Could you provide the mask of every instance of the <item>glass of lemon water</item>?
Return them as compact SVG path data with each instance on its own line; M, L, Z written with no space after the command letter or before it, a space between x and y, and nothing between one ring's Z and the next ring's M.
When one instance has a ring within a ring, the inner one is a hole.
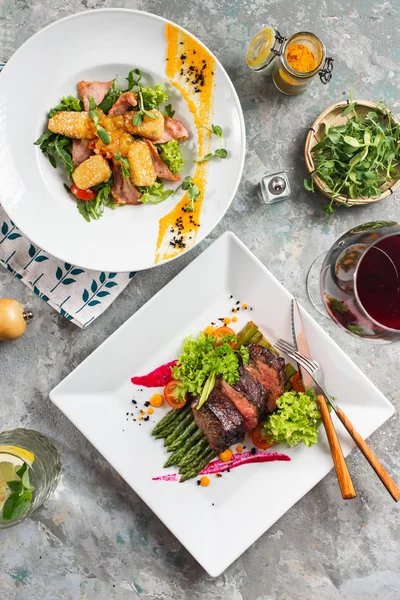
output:
M50 440L37 431L19 428L11 431L0 432L0 529L10 527L19 523L30 515L33 511L44 503L55 490L59 481L61 470L61 465L58 451Z

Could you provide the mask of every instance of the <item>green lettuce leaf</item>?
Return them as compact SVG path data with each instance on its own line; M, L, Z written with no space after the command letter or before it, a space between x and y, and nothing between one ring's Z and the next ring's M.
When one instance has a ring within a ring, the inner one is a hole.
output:
M164 144L160 144L161 151L160 156L164 163L168 166L172 173L176 174L181 172L184 162L180 148L180 143L176 140L172 140Z
M290 447L302 442L308 447L317 443L318 439L318 428L321 422L321 418L314 391L308 388L305 393L301 392L289 391L281 395L277 400L277 411L269 416L268 420L264 426L263 433L269 437L271 442L282 443L287 443Z
M156 182L151 186L138 186L138 191L143 194L139 201L142 203L150 203L157 204L162 202L169 196L174 193L173 190L164 190L164 184L160 182Z
M167 101L168 97L167 92L164 86L160 82L152 88L149 86L142 86L141 90L143 98L144 109L148 110L151 109L158 108L159 105Z
M204 384L212 374L221 376L231 386L239 380L239 364L238 355L242 357L244 364L248 363L248 349L243 346L238 350L232 348L231 344L236 342L236 337L232 335L228 336L223 336L221 345L215 345L216 338L201 331L196 339L190 336L185 339L182 346L182 352L178 359L177 365L172 370L174 378L180 381L175 394L183 400L187 391L195 396L202 393Z
M81 101L74 96L70 95L62 98L61 102L56 106L50 109L49 113L49 117L54 116L57 112L64 111L74 111L78 112L83 111L83 105Z

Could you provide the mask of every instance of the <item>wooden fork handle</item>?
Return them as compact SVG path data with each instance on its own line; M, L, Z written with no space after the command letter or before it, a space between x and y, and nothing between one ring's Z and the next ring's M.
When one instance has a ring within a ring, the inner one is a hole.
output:
M372 450L356 430L341 408L337 408L335 412L359 448L391 495L395 501L399 501L400 497L400 489L393 480L378 459Z
M348 468L343 455L342 451L324 396L320 395L317 398L322 420L324 425L328 440L342 496L345 499L350 499L356 497L356 492L354 488Z

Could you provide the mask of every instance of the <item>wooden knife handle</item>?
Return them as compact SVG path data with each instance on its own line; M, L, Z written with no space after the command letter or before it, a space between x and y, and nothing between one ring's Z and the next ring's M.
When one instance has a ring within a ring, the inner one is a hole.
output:
M327 405L324 396L320 395L317 397L322 420L324 425L328 440L341 492L344 499L350 499L356 497L356 493L343 454Z
M372 450L356 430L342 409L338 408L336 410L336 414L343 424L372 467L395 501L399 501L400 497L400 489L393 480L378 459Z

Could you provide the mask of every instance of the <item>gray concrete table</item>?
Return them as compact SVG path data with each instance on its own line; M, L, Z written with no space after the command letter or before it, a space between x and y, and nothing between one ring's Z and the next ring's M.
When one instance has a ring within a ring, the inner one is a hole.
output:
M348 461L358 493L356 501L342 502L333 472L283 517L219 578L211 579L158 519L49 400L49 391L177 273L224 231L233 230L290 291L297 294L312 314L398 409L400 346L380 348L351 338L310 308L304 285L308 265L344 231L365 221L386 218L400 220L399 194L373 206L338 212L328 224L322 210L323 198L306 193L302 186L305 170L302 156L305 133L318 113L353 90L356 97L385 101L399 112L400 63L399 46L400 14L398 1L359 0L291 1L195 0L191 2L152 0L121 1L79 0L5 0L0 7L0 60L7 60L27 38L55 19L86 9L111 5L143 9L169 18L190 30L212 49L226 68L238 91L245 115L248 146L243 181L230 209L215 231L197 249L167 265L138 274L112 307L84 332L71 325L3 269L0 273L0 296L13 296L33 308L37 317L25 336L13 344L0 345L0 429L21 426L38 429L54 438L62 454L64 477L56 495L26 523L0 534L0 600L127 600L137 597L158 600L317 600L398 600L400 596L400 511L357 450ZM335 77L328 87L316 82L305 96L292 99L278 94L269 80L250 72L244 61L246 43L263 23L270 23L286 34L307 29L320 35L335 58ZM288 171L294 190L293 199L270 207L261 204L257 189L262 174L282 169ZM393 475L400 479L398 416L394 417L369 440ZM245 516L232 526L245 527Z

